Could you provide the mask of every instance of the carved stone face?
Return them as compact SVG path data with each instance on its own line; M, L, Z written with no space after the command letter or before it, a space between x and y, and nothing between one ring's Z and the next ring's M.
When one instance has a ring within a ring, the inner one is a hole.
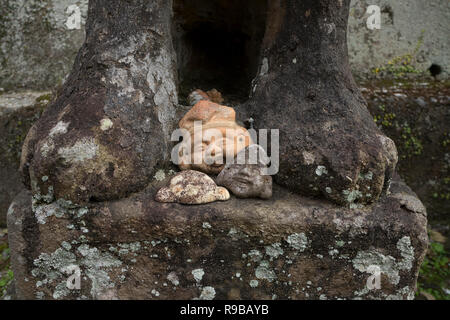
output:
M238 125L235 121L235 111L231 108L219 105L209 101L204 100L197 103L185 116L180 122L180 128L186 129L188 133L184 138L184 149L191 152L183 155L180 166L181 170L187 170L191 169L210 174L218 174L223 170L227 158L232 159L243 149L251 143L251 139L250 135L246 129Z
M264 149L257 145L253 144L242 150L238 155L234 164L227 164L217 178L218 185L224 186L233 193L236 197L243 198L260 198L267 199L272 196L272 177L268 175L264 175L266 167L270 160L268 159ZM252 157L250 157L250 153L254 153Z

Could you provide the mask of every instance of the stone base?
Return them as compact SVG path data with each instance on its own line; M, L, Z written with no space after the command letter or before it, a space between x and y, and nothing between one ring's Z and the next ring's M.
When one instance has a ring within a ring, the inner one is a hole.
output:
M69 204L60 200L51 204L33 206L30 192L22 192L11 205L8 216L9 235L17 297L21 299L363 299L413 299L418 271L427 249L426 211L422 204L406 185L398 180L392 183L391 193L374 206L357 209L346 209L324 202L298 196L276 186L272 200L232 199L226 202L195 206L156 203L153 199L158 187L168 181L156 182L143 192L122 200L94 204L88 208L71 208ZM67 288L67 279L76 274L74 265L81 271L81 290ZM381 272L379 289L367 289L368 277L376 278L376 268L369 266L377 266Z

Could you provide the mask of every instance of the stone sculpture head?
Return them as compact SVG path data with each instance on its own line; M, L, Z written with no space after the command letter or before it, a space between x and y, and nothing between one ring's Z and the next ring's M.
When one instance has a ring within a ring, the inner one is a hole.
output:
M183 153L180 160L180 169L185 170L193 169L210 174L219 174L224 167L227 158L232 160L236 155L240 151L251 144L251 137L247 130L236 123L236 115L233 108L220 105L207 100L202 100L197 103L183 118L179 123L179 127L186 130L186 134L183 138Z
M192 170L187 170L179 173L170 180L170 185L159 190L156 195L155 200L159 202L189 204L203 204L218 201L225 201L231 198L227 189L217 186L215 182L206 174Z
M266 166L270 162L263 148L254 144L246 148L239 153L234 164L227 164L217 178L217 184L225 187L233 193L237 198L256 198L269 199L272 195L272 177L269 175L264 175ZM249 156L252 153L257 156L253 157Z

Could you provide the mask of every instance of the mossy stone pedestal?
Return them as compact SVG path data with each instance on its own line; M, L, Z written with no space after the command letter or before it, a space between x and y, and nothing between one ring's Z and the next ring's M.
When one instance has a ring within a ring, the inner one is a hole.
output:
M27 191L22 192L11 205L8 217L9 237L18 298L25 299L409 299L413 298L418 271L427 247L426 212L420 201L403 182L397 180L392 183L391 193L372 206L359 209L349 209L295 195L275 185L272 200L232 199L226 202L192 206L156 203L153 199L157 189L168 181L154 182L144 191L122 200L99 203L83 208L71 208L69 203L60 200L49 204L32 204L32 195ZM370 266L377 266L380 271L380 289L368 290L367 281L374 272L367 272ZM67 281L75 272L74 266L81 271L81 290L67 288Z

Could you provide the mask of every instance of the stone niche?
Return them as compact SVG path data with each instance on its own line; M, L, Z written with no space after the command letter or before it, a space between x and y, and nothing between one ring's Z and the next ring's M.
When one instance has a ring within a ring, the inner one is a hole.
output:
M29 131L22 150L21 171L27 189L19 194L8 209L8 230L17 297L22 299L413 299L419 267L427 249L426 210L416 196L395 174L397 155L395 144L378 130L350 73L346 43L350 0L191 1L141 0L120 1L98 0L89 2L86 40L77 57L71 74L53 102ZM226 104L231 103L240 122L253 117L256 129L280 129L280 171L273 178L273 193L270 199L237 199L200 205L155 202L155 195L160 188L167 185L177 169L170 161L171 133L188 109L182 103L191 89L209 90L214 87L223 93ZM380 288L366 285L379 270Z
M186 1L182 0L173 0L173 41L175 50L177 54L177 68L181 96L185 96L197 87L210 89L216 87L221 89L222 93L238 101L247 99L250 90L250 85L258 70L261 44L265 32L267 12L267 1L253 0L248 1L230 0L207 1L203 0Z

